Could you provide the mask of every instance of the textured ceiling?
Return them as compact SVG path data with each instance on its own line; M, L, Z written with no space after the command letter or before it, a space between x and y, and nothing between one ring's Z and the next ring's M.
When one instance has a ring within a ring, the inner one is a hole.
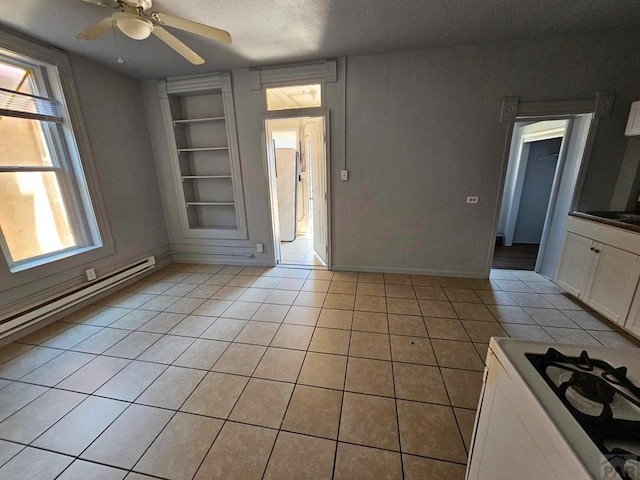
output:
M0 0L0 23L66 50L86 56L139 78L152 78L341 56L493 42L634 26L640 25L640 0L313 0L154 0L153 9L229 30L233 37L233 44L225 45L176 30L175 34L207 60L203 66L192 66L154 37L138 42L117 34L125 64L118 65L113 35L109 34L94 42L76 40L75 34L110 13L109 9L96 6L77 0Z

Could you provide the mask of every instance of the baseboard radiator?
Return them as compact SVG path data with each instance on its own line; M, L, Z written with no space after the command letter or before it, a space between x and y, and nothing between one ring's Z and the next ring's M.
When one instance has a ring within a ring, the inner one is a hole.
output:
M70 289L38 302L38 303L24 308L0 319L0 338L10 335L61 312L129 280L155 267L156 262L155 257L150 256L93 281Z

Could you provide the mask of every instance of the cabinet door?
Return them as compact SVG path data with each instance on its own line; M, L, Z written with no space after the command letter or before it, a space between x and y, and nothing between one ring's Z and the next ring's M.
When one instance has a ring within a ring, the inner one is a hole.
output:
M622 324L626 319L640 275L638 268L638 256L611 246L597 243L595 247L595 257L589 284L587 288L587 293L583 300L599 312L608 318Z
M594 257L594 242L590 239L568 232L566 238L558 272L556 279L556 283L570 293L577 297L581 297L587 284L588 277Z

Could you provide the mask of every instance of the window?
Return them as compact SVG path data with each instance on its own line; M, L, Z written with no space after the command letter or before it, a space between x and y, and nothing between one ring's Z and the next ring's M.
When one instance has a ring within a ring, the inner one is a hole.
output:
M266 88L267 111L307 108L314 108L322 106L322 91L321 84L313 84L315 85L294 86L271 88Z
M52 93L61 91L56 70L28 59L0 56L0 244L11 270L18 271L72 255L100 245L100 239L76 145L66 113L64 98Z

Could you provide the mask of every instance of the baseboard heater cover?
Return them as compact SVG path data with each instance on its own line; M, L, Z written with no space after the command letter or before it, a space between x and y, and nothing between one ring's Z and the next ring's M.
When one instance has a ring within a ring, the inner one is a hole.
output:
M120 284L155 267L156 263L155 257L151 256L122 268L112 273L99 278L89 283L84 284L55 295L0 319L0 337L4 337L50 317Z

